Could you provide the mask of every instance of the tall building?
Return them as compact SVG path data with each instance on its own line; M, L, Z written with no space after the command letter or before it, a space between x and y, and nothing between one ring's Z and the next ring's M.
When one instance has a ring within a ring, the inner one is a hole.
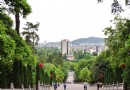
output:
M62 55L66 55L64 54L69 55L69 43L70 41L66 39L65 39L61 41L61 51Z

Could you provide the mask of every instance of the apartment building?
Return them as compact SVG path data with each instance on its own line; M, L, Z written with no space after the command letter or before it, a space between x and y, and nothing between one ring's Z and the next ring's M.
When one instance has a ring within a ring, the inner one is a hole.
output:
M62 55L66 55L64 54L69 55L70 51L69 49L69 45L70 41L66 39L65 39L61 41L61 51Z

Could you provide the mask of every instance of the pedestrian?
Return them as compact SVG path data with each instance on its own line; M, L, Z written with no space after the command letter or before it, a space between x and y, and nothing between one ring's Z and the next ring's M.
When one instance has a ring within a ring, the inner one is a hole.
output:
M99 90L99 82L97 85L97 90Z
M87 90L87 83L84 83L84 90Z
M66 83L64 83L64 90L66 90Z
M54 90L57 90L57 83L54 83Z
M59 82L58 84L58 88L60 86Z

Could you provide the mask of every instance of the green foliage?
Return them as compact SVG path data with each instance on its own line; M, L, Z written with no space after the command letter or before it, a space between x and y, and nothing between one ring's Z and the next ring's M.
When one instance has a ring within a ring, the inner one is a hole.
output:
M128 37L130 33L129 28L129 20L116 17L115 20L115 28L109 27L111 28L106 28L105 30L105 34L109 36L108 37L106 40L106 46L107 44L109 51L110 49L110 54L111 58L110 61L113 62L114 67L116 67L120 65L120 63L125 62L125 58L123 58L128 56L126 55L128 55L126 51L124 51L125 47L125 43L129 37Z
M0 57L4 58L8 58L8 59L12 57L14 55L15 45L14 40L10 39L10 37L6 35L0 35Z
M123 76L124 80L126 83L130 83L130 75L129 77L130 73L130 63L129 59L126 61L126 67L122 76ZM128 59L129 58L130 58L129 56Z
M36 53L38 56L39 62L43 63L48 62L46 63L51 63L55 65L61 65L62 67L63 63L63 59L59 49L55 48L48 49L46 48L37 48L37 52Z
M72 62L66 61L64 59L63 64L63 66L68 70L74 71L75 66L77 65L76 62Z
M20 1L16 0L4 0L7 6L9 6L9 12L14 13L12 14L20 13L24 18L31 13L31 8L29 4L28 4L26 0L18 0Z
M80 78L82 82L90 82L90 77L91 73L89 69L88 71L88 68L84 68L80 71L79 75L79 79Z
M33 55L31 48L27 45L25 41L17 34L15 30L12 29L13 23L10 17L3 12L5 11L1 11L0 14L0 67L1 65L0 72L1 72L0 77L0 83L2 83L1 86L2 88L6 88L9 87L10 83L12 83L13 82L15 86L13 87L21 87L21 84L25 84L25 85L27 88L29 84L34 83L34 82L35 70L33 70L33 74L34 76L32 76L31 72L27 71L29 70L31 71L30 67L26 67L26 65L33 66L33 69L35 68L36 60L37 60L36 55ZM28 75L31 78L27 78ZM1 70L2 68L6 68L2 70ZM27 68L22 68L25 67Z
M92 65L92 62L93 62L92 60L85 60L85 59L80 60L78 62L76 62L76 65L74 69L75 72L75 81L80 82L80 81L83 81L83 77L81 78L81 70L84 70L84 68L86 68L90 70L90 67ZM82 74L84 74L83 72ZM84 76L84 75L82 75L82 76ZM87 76L86 76L87 79ZM90 79L88 80L89 81ZM86 70L86 69L85 70Z
M28 73L28 84L31 85L32 88L34 84L33 77L33 73L32 66L31 65L27 65Z
M64 67L63 66L61 70L63 71L64 75L63 83L64 81L65 83L68 77L68 69L67 69Z
M27 67L25 66L23 67L24 79L24 87L27 88L28 88L29 82L28 77L29 79Z
M3 27L10 29L13 25L13 22L10 17L5 14L6 13L0 12L0 23L1 27ZM4 30L2 28L0 29Z
M15 15L15 23L16 27L15 28L17 32L18 36L20 33L19 34L20 30L19 32L20 26L20 14L24 17L22 18L27 18L25 17L31 13L31 8L29 4L28 4L26 0L18 0L20 1L14 0L3 0L2 2L6 5L1 5L0 10L2 10L0 11L5 10L9 13L11 13Z
M39 37L37 33L35 32L39 30L38 29L40 23L36 22L38 23L34 24L30 22L26 22L25 26L26 24L26 27L22 29L26 30L22 32L22 35L25 36L25 37L27 44L32 45L34 48L37 44L38 46Z
M3 88L8 88L8 83L9 85L8 80L8 74L7 71L8 73L8 68L5 62L4 64L1 60L0 63L0 87Z
M40 81L44 83L51 84L53 82L61 82L66 81L67 77L67 68L64 67L63 62L63 58L59 50L60 49L54 48L37 48L37 52L36 53L38 56L39 61L37 62L41 63L45 63L44 64L42 69L40 69ZM53 76L50 76L51 75Z
M95 63L95 67L92 69L94 70L93 73L94 71L93 75L95 79L95 80L99 80L101 77L100 76L101 74L104 75L106 70L109 65L109 62L105 60L103 59L105 58L99 57L98 57Z
M5 31L8 29L10 29L10 26L12 26L12 21L6 14L2 13L0 13L0 57L3 58L4 58L4 57L9 59L14 55L15 47L15 41L11 39L9 35L7 35Z
M13 69L12 73L13 75L12 80L14 84L15 87L17 88L21 87L21 83L22 85L21 80L21 76L20 71L21 73L20 66L20 61L16 60L15 60L13 65Z
M114 27L110 26L112 27L105 28L104 33L104 34L108 36L108 37L105 41L106 45L108 46L108 50L107 50L99 55L97 60L95 61L100 61L98 65L97 69L95 69L97 73L98 72L102 73L103 72L104 77L101 79L104 79L104 82L107 83L118 82L116 81L121 82L124 80L127 83L129 83L129 55L130 49L129 44L130 24L130 20L128 19L124 19L118 16L116 18L115 16L114 23L115 26ZM126 68L123 71L120 66L123 62L124 63ZM101 66L102 62L104 62L104 66L107 66L103 69ZM105 62L108 62L108 64L106 63L105 65ZM94 74L97 75L99 74ZM98 68L99 66L99 70ZM93 72L95 72L94 70Z
M65 80L66 76L64 75L67 73L65 69L61 68L61 66L57 65L59 66L52 65L54 64L46 63L45 63L42 68L40 68L38 66L37 71L38 69L39 68L39 71L36 73L39 73L39 75L37 74L38 75L37 78L40 77L40 81L44 83L50 84L52 82L63 82L61 81ZM50 76L51 75L53 76Z
M90 53L87 52L82 50L77 50L79 51L73 51L75 59L78 60L85 59L89 60L91 57Z

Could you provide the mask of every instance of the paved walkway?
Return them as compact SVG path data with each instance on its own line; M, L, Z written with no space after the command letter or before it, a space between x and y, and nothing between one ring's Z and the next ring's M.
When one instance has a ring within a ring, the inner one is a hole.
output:
M67 86L66 90L84 90L84 84L67 84ZM97 87L95 86L88 86L87 90L97 90ZM59 90L64 90L63 84L62 84L56 89ZM52 90L54 90L53 88ZM100 90L101 90L101 89L100 88Z
M67 84L67 86L66 90L84 90L84 84ZM97 90L97 87L95 86L89 86L89 84L87 90ZM56 89L59 90L64 90L63 84L62 84ZM53 86L51 89L52 90L54 90ZM103 90L103 89L101 88L98 90ZM108 88L106 89L104 89L104 90L109 90ZM118 90L121 90L123 89L119 88ZM111 88L110 90L112 90L114 89ZM114 90L116 90L118 89L115 88Z

